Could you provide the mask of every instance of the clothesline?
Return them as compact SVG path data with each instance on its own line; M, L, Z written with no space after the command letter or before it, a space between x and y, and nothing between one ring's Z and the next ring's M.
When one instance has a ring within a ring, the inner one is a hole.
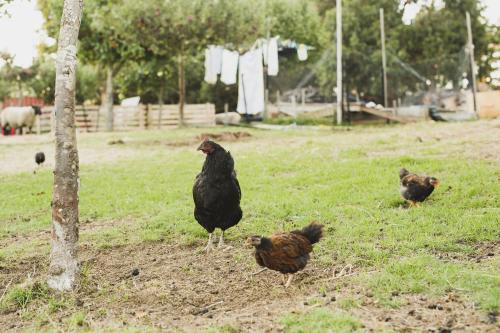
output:
M227 85L235 84L238 80L238 101L237 112L245 114L256 114L264 111L264 63L267 67L267 75L272 76L277 76L279 71L279 61L278 52L286 48L296 48L299 61L306 61L308 56L307 51L315 48L304 44L299 44L289 39L285 40L281 40L279 36L268 39L258 38L250 49L241 55L237 51L231 50L222 46L210 45L205 51L205 75L204 80L210 84L215 84L220 73L220 80Z

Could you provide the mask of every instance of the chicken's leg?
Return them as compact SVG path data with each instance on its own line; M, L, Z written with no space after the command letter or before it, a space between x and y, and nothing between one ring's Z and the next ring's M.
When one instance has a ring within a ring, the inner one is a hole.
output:
M286 282L286 278L287 274L282 274L282 283L284 286Z
M224 230L222 230L221 234L219 239L218 248L220 248L224 246Z
M285 288L288 288L290 285L293 279L293 274L289 274L288 280L287 281L285 285Z
M206 247L205 248L207 255L213 248L212 241L212 237L213 233L209 233L208 243Z

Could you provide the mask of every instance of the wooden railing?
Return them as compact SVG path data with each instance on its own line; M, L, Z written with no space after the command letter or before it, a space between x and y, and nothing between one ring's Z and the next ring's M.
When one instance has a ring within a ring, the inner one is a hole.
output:
M178 105L140 105L136 106L114 106L113 131L128 131L142 129L156 129L179 126L179 116ZM107 114L98 106L77 106L75 112L75 121L77 129L81 132L98 132L106 130ZM210 126L215 126L215 106L212 104L189 104L184 106L184 125L189 126L203 127ZM50 132L54 130L54 106L42 107L42 114L39 118L39 122L35 129L38 133Z

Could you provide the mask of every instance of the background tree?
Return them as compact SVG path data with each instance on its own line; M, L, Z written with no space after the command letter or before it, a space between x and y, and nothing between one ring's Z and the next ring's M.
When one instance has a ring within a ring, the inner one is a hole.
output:
M173 62L166 61L169 73L176 72L180 121L182 125L184 105L186 98L186 65L193 62L189 59L199 59L207 45L222 43L236 47L250 46L249 43L254 41L261 34L262 17L257 15L259 6L263 6L261 1L227 0L213 1L198 0L188 1L176 0L168 1L154 0L143 3L127 0L120 9L121 15L131 14L125 25L132 26L130 38L139 41L144 51L143 55L145 61L159 64L166 59L176 59L175 69L171 67ZM199 83L204 79L200 76Z
M75 97L77 54L77 44L83 6L83 0L64 0L58 43L55 96L55 115L56 121L54 187L52 205L52 233L50 261L50 266L48 274L48 284L50 288L61 291L73 289L77 283L79 272L77 255L78 225L79 213L78 209L79 173L79 165L75 126Z
M113 127L113 110L114 98L113 79L119 72L126 62L140 57L142 50L138 45L138 40L129 38L129 33L132 29L127 23L128 13L117 10L123 5L123 1L101 0L87 0L85 6L79 40L81 58L84 63L91 64L97 67L105 73L103 77L101 102L107 113L107 130L111 131ZM42 12L46 20L46 26L49 36L55 37L57 29L54 18L61 14L61 5L59 0L38 0Z

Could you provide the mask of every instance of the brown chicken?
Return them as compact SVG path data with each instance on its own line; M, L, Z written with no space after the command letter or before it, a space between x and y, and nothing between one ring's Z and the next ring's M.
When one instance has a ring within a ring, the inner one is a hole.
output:
M418 175L410 173L407 169L403 168L400 171L400 192L402 196L405 200L409 201L411 206L416 205L418 206L418 202L423 202L434 190L439 184L439 180L433 177L418 176Z
M254 236L248 238L247 243L255 247L255 257L258 264L269 269L281 272L284 278L289 274L285 287L288 287L292 281L293 274L303 269L306 265L310 257L309 254L312 250L312 244L316 243L323 237L323 225L313 222L301 230L295 230L288 233L279 233L275 234L270 237Z

